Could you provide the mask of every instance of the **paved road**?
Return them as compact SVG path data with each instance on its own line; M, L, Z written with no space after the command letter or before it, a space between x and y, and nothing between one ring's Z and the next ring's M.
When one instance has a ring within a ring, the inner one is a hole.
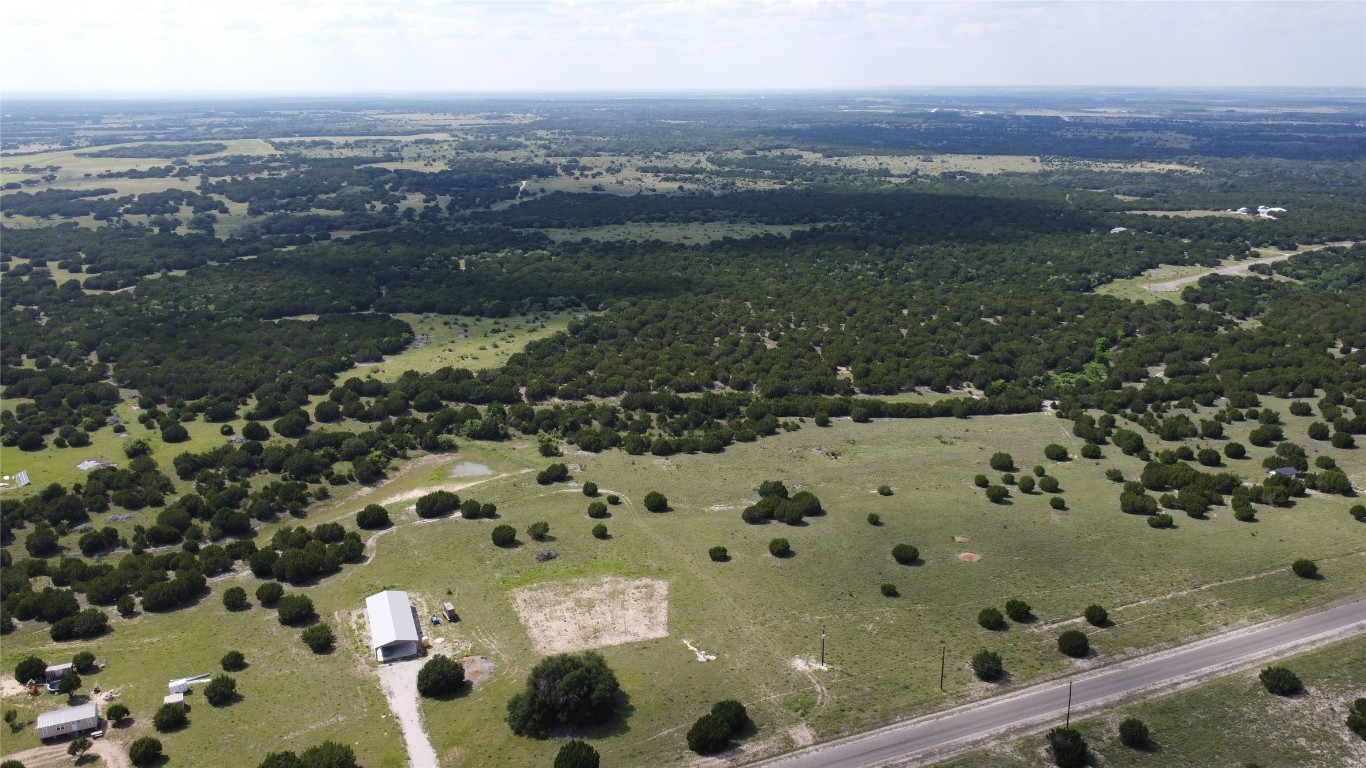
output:
M1051 719L1061 720L1067 704L1068 682L1042 684L1003 697L914 720L827 745L816 746L760 764L784 768L869 768L897 760L907 760L959 743L985 738L1011 728ZM1072 713L1140 690L1170 684L1259 656L1290 649L1313 640L1337 633L1366 631L1366 599L1297 619L1226 634L1170 651L1139 658L1074 679L1072 690Z

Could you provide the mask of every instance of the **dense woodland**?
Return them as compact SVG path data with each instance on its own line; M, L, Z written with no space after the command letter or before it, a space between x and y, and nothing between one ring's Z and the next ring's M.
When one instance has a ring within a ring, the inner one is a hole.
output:
M1015 114L995 95L981 95L979 115L951 98L893 100L876 117L814 100L710 102L395 104L388 108L470 111L490 118L479 130L453 137L438 168L393 167L434 140L364 139L373 125L321 102L293 112L252 103L218 105L249 136L271 138L272 156L224 155L227 120L169 115L137 131L75 132L78 121L109 119L96 105L18 105L6 122L6 149L37 140L82 147L92 157L169 158L171 165L101 176L109 187L40 188L41 168L0 196L4 216L29 216L49 226L0 229L0 379L5 398L0 440L26 451L80 449L98 430L156 430L166 443L184 442L187 422L249 422L216 449L154 460L130 438L127 469L98 469L74 487L48 486L0 497L0 531L6 544L23 528L29 559L4 558L4 621L42 617L69 638L104 630L79 616L70 589L107 606L139 593L145 610L172 610L202 593L205 578L245 559L258 576L303 584L359 558L358 541L336 530L295 529L267 545L251 538L257 523L298 515L337 485L374 482L413 451L449 451L461 441L537 435L549 457L565 442L587 451L714 452L813 420L953 417L1038 411L1048 400L1085 440L1152 460L1142 478L1123 487L1126 512L1177 508L1196 516L1231 493L1234 506L1284 502L1307 487L1342 493L1334 466L1308 467L1296 443L1313 438L1350 451L1366 424L1366 131L1361 104L1330 102L1339 111L1315 112L1291 94L1278 121L1143 93L1133 97L1155 116L1090 116L1068 121ZM567 309L581 311L566 331L532 343L495 370L442 369L382 383L356 369L407 349L415 334L394 312L505 318ZM1246 492L1208 456L1196 456L1181 440L1220 435L1222 423L1261 420L1260 436L1305 477ZM806 156L919 155L949 152L1070 157L1034 172L893 175L809 161ZM1207 265L1255 256L1258 248L1306 249L1249 277L1206 276L1166 302L1139 304L1096 289L1161 265ZM640 239L551 238L547 232L629 224L798 225L794 232L684 244ZM585 178L592 157L628 154L678 186L653 195L539 190L536 180ZM1323 419L1309 435L1284 435L1258 396L1296 397ZM100 522L105 513L159 509L128 541ZM1248 215L1169 217L1131 211L1229 210L1264 205L1285 208L1272 219ZM192 179L194 189L120 194L120 178ZM703 176L755 182L742 191L715 193L687 186ZM1192 170L1124 170L1088 161L1174 161ZM247 222L226 236L214 227L230 204L246 205ZM113 407L129 396L141 407L138 425L114 423ZM1069 109L1104 106L1108 97L1070 94ZM1195 404L1225 408L1209 421L1182 412ZM117 565L77 558L126 548ZM889 399L914 391L952 394L935 400ZM1012 110L1036 106L1043 97L1015 94ZM695 164L665 158L677 152L699 153ZM194 490L177 494L172 474Z

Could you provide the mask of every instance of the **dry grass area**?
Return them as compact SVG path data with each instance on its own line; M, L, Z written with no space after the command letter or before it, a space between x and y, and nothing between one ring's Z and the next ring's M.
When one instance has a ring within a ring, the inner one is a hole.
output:
M522 588L511 593L516 612L531 639L537 653L546 655L591 649L665 637L668 633L668 582L655 579L628 579L611 577L576 579Z

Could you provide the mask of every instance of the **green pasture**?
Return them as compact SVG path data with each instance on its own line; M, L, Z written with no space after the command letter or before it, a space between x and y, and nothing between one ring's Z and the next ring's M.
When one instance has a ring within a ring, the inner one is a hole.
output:
M1348 704L1366 690L1366 638L1359 636L1275 662L1293 670L1306 684L1306 694L1285 699L1268 694L1256 678L1262 664L1173 693L1109 709L1075 723L1088 742L1096 765L1117 768L1153 768L1171 766L1240 766L1252 764L1282 768L1312 768L1358 764L1366 757L1366 743L1345 727ZM1049 765L1043 735L1034 735L969 753L941 765L945 768L1031 768ZM1156 747L1142 751L1127 748L1118 741L1119 722L1135 716L1147 724Z
M452 315L398 313L393 316L408 323L416 335L427 339L423 346L414 346L375 365L358 368L359 375L373 375L381 380L393 381L408 370L429 373L444 367L465 368L479 370L502 366L511 355L522 350L527 343L565 330L572 319L581 313L568 311L545 314L542 321L530 317L480 318Z
M1360 531L1340 497L1310 497L1285 510L1259 509L1259 523L1238 523L1221 507L1207 521L1178 516L1177 529L1160 531L1118 511L1118 486L1102 476L1113 465L1135 478L1143 464L1108 447L1102 460L1051 464L1041 454L1049 441L1080 449L1063 420L1036 415L813 425L714 455L662 457L570 453L573 484L538 486L531 471L547 465L531 440L463 444L456 455L417 461L379 489L342 488L337 498L314 508L308 523L349 519L364 503L386 503L400 526L376 538L372 563L354 565L306 590L344 640L330 657L315 658L260 607L232 617L221 611L222 581L195 608L115 622L116 632L90 645L110 662L103 686L122 685L139 721L118 739L142 734L165 678L198 672L234 644L256 663L239 677L245 699L224 711L196 705L191 728L166 740L171 759L203 759L233 733L247 748L217 758L226 766L253 766L269 742L295 748L326 738L352 741L365 765L398 765L402 759L360 631L346 628L366 595L387 587L409 590L422 611L451 599L463 621L431 629L437 651L486 656L498 669L482 687L454 700L423 703L431 740L448 765L548 763L556 745L514 737L501 721L504 704L537 659L508 594L517 587L595 574L659 578L669 581L669 637L602 649L630 697L630 717L591 738L613 765L681 765L690 761L681 736L714 700L734 696L747 704L760 728L750 752L791 748L787 729L805 724L822 740L1249 623L1304 610L1360 594L1366 582ZM998 449L1011 453L1023 472L1040 463L1060 481L1069 510L1053 511L1044 495L1014 495L1009 505L992 505L971 482ZM829 513L802 526L744 524L739 514L765 478L817 493ZM416 522L411 501L395 499L437 487L498 505L500 520ZM1114 627L1089 631L1095 658L1074 662L1055 652L1054 639L1092 601L1109 607ZM1012 597L1029 601L1039 620L994 634L975 625L977 611ZM625 500L605 522L612 538L594 540L579 484L588 479ZM975 682L966 660L984 646L1001 652L1012 678L1000 687ZM28 624L6 639L3 661L9 666L35 648L55 657L44 626ZM1326 578L1313 583L1291 576L1287 565L1298 556L1317 559ZM522 547L493 548L488 531L500 521L518 528ZM889 550L903 541L919 547L922 561L913 567L895 564ZM651 489L667 494L672 510L662 514L645 513L640 500ZM767 554L768 540L779 535L790 540L796 556L780 561ZM1233 469L1255 481L1265 450L1256 448ZM550 522L553 542L531 543L523 531L537 519ZM450 470L461 462L483 463L491 475L455 478ZM827 630L827 670L814 669L822 626ZM713 564L706 553L714 544L728 547L732 561ZM1338 461L1359 477L1357 452L1338 451ZM1301 419L1286 415L1287 434L1303 444ZM532 554L544 545L558 550L558 559L538 564ZM949 658L945 692L938 691L940 648ZM718 657L699 664L684 640ZM897 583L902 597L884 598L877 587ZM864 521L869 511L882 515L882 527ZM961 552L981 554L979 563L961 562ZM884 482L895 490L889 498L874 493ZM253 591L255 579L232 576ZM31 730L13 748L30 746ZM62 644L62 655L86 645Z
M16 169L26 164L38 168L55 165L60 167L54 181L41 183L33 187L24 187L29 192L48 188L85 189L108 187L117 189L119 194L133 194L181 187L192 188L197 185L197 179L162 178L158 179L97 178L99 173L109 171L141 170L168 165L172 158L107 158L83 157L79 154L107 148L102 146L57 151L5 159L4 167ZM219 153L193 156L196 161L227 155L242 155L263 156L275 152L263 139L227 139L218 142L227 145L227 149ZM0 184L22 181L39 175L6 170L0 173ZM132 145L163 143L139 141L127 144Z

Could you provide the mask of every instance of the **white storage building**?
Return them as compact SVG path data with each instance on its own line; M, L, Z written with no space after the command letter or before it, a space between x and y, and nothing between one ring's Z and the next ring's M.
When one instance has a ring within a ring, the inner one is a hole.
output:
M366 604L372 647L379 661L384 662L415 656L421 653L420 638L407 593L403 591L389 590L367 597Z
M41 713L37 718L36 729L40 739L46 739L60 737L98 729L100 722L97 705L94 701L82 705Z

